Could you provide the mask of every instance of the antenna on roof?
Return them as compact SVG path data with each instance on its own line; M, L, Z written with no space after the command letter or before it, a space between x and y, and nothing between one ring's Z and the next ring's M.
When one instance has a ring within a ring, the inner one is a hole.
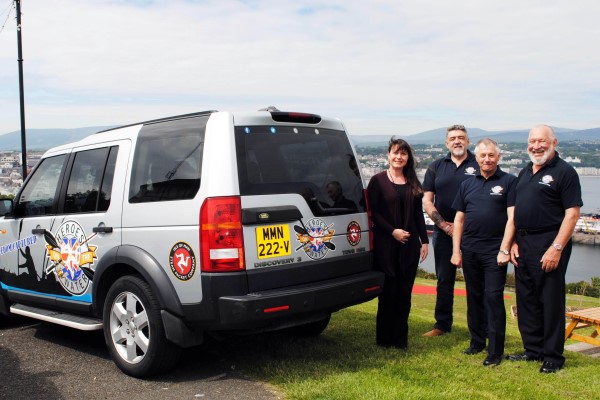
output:
M259 111L263 111L274 112L281 111L278 109L274 106L268 106L268 107L257 110Z

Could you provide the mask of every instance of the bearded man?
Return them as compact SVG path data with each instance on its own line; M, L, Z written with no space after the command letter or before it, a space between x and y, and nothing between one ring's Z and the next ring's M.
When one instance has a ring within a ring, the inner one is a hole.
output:
M432 240L433 244L436 276L437 280L437 293L435 311L435 323L432 329L423 335L430 337L440 336L451 331L453 323L453 312L454 288L456 277L456 266L451 263L452 252L453 248L452 237L456 211L451 207L462 182L468 179L472 179L479 171L479 166L473 154L468 149L470 143L466 128L462 125L453 125L447 128L445 144L448 150L447 155L432 162L426 172L423 183L424 194L423 201L423 208L435 224Z
M540 124L530 130L527 150L531 161L519 174L516 186L514 203L507 206L514 206L514 219L508 221L501 249L507 249L511 243L510 259L515 267L518 324L525 353L509 355L508 359L514 361L543 361L539 372L546 373L556 372L564 366L565 308L565 275L572 248L571 236L583 205L579 178L573 167L560 158L556 148L558 141L552 127ZM498 257L499 262L507 260L508 256L501 253Z

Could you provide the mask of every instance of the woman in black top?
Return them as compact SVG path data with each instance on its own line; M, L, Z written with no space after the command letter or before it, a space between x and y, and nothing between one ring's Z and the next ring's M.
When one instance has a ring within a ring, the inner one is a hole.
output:
M408 318L411 306L411 294L419 262L426 259L428 252L428 240L422 206L423 189L416 175L414 155L410 146L406 141L392 137L388 149L389 169L372 177L367 188L369 204L372 213L375 262L378 269L385 273L384 289L380 295L376 323L376 341L379 346L407 349L408 341Z

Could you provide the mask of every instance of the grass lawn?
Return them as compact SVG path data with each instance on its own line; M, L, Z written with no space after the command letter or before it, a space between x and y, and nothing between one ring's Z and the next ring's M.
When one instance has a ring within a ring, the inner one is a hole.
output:
M454 314L455 322L452 333L440 337L428 338L422 336L433 324L434 295L413 295L411 316L409 322L409 350L383 349L375 345L375 320L377 300L334 313L328 327L320 337L307 339L291 337L282 333L271 333L229 339L218 344L216 350L229 361L235 363L235 369L251 378L269 383L286 399L563 399L567 398L600 399L600 360L567 351L565 368L556 374L540 374L538 362L511 362L504 360L499 367L482 367L485 352L472 356L463 355L461 351L468 347L469 339L466 320L466 298L461 296L455 298ZM510 306L516 303L514 293L506 292L510 299L505 300L507 311L507 330L506 353L522 352L522 347L516 321L511 317ZM600 306L600 299L568 295L567 306L586 307ZM434 285L435 281L417 279L417 284ZM457 282L457 287L464 287L464 283Z

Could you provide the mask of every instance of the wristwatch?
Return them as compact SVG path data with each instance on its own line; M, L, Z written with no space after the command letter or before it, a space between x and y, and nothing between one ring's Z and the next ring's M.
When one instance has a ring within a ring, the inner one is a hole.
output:
M553 248L560 252L561 250L562 252L563 246L559 243L553 243L553 245L551 246L555 247Z
M505 255L509 255L509 251L504 249L505 250L501 249L500 250L499 252L504 254Z

